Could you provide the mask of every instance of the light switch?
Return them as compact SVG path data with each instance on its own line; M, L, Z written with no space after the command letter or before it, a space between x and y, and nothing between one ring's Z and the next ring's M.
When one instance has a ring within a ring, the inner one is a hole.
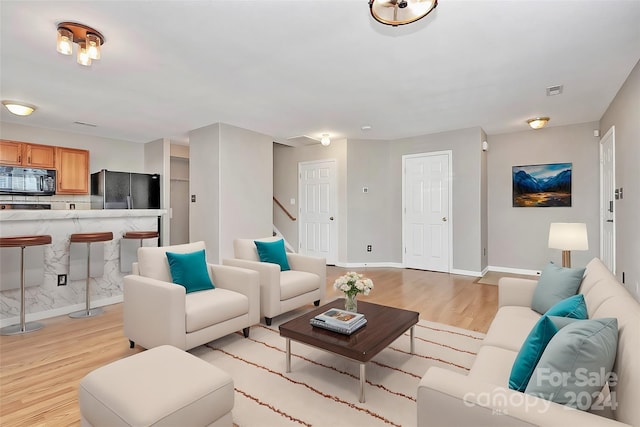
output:
M291 198L290 201L290 205L295 205L296 201L295 198Z

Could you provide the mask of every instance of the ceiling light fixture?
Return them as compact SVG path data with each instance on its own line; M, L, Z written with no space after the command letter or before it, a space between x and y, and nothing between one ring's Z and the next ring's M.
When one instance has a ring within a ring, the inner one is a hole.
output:
M12 113L19 116L27 116L31 114L35 111L36 107L32 105L20 102L4 100L2 104Z
M323 133L321 140L321 144L324 146L329 146L331 142L329 134L325 133L324 135Z
M534 118L527 120L527 122L532 129L540 129L546 126L550 119L549 117L536 117L538 118Z
M396 26L408 24L417 21L430 13L438 4L438 0L370 0L369 5L371 14L377 21L387 25Z
M97 60L101 58L101 47L105 42L105 38L101 33L94 29L85 25L73 22L60 22L57 28L57 51L62 54L70 56L73 52L73 43L78 43L77 62L84 66L90 66L93 60Z

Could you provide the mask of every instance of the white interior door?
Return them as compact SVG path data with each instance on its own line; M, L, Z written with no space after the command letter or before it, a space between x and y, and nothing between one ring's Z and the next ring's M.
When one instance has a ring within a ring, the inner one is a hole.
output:
M446 272L451 271L451 233L452 227L450 214L451 208L451 164L452 154L450 150L445 152L427 153L416 155L403 156L403 262L405 267L427 270Z
M600 142L600 243L600 258L614 275L616 271L615 258L615 250L616 246L615 235L615 141L615 131L613 126L604 136Z
M299 252L306 255L322 257L326 259L327 264L335 264L337 257L337 203L336 180L336 160L304 162L299 164Z

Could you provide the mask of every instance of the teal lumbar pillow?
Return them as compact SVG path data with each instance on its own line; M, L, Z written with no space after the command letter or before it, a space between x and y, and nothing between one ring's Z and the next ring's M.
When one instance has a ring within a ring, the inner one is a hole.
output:
M617 319L613 318L581 320L572 323L559 330L549 342L536 367L525 390L525 393L568 406L582 410L588 410L594 402L592 397L598 394L609 380L617 352L618 330Z
M259 258L261 262L274 263L280 265L281 272L290 270L287 258L283 239L271 242L254 241L257 249Z
M166 252L173 283L180 285L186 288L186 293L188 293L210 289L214 289L214 286L209 275L206 259L205 250L202 250L190 253L178 253Z
M553 316L566 317L576 319L587 319L588 315L586 303L582 294L578 294L558 302L547 310L544 314L548 316Z
M584 274L585 268L570 268L560 267L551 262L543 269L533 295L531 308L538 313L543 314L556 303L576 294L581 283Z

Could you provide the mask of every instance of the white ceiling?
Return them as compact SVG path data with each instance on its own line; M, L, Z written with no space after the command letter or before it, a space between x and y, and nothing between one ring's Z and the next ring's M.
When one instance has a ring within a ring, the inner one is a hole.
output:
M280 141L303 135L318 139L324 133L351 139L392 139L480 126L489 134L525 130L527 118L546 114L551 117L550 127L599 120L640 56L640 0L535 0L470 1L442 0L435 11L415 24L393 28L377 23L370 18L367 0L354 0L34 1L1 0L1 98L33 103L39 108L31 117L15 117L2 108L1 121L143 143L162 138L186 142L190 131L219 121L270 135ZM74 20L94 27L106 36L101 59L88 69L55 51L56 23ZM545 87L564 84L564 94L547 98ZM78 126L75 121L98 125L94 127Z

